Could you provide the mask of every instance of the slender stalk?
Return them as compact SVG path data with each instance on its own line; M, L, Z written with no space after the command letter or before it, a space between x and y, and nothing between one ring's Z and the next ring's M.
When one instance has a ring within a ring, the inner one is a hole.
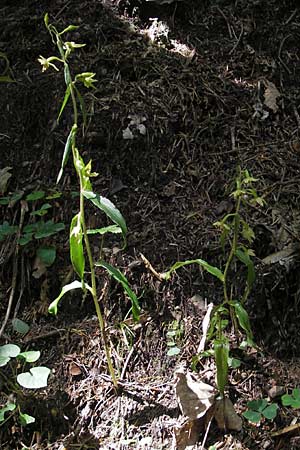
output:
M83 232L85 245L90 268L92 288L92 295L97 316L105 351L109 372L111 376L113 384L116 389L118 388L118 384L112 362L105 325L105 324L98 301L97 295L96 284L96 279L94 263L89 241L87 231L85 218L84 203L84 197L82 193L82 180L80 176L80 205L81 221Z
M228 272L237 249L238 236L240 221L240 217L239 213L241 202L241 198L239 197L237 201L235 217L234 218L234 227L231 248L225 267L224 272L224 283L223 281L224 297L225 303L229 303L229 298L227 290L227 280Z
M105 326L105 322L98 302L96 284L96 279L93 256L92 255L90 244L87 232L85 217L84 199L83 190L83 181L81 173L78 171L80 186L80 214L85 246L88 259L91 277L92 291L92 295L100 330L105 351L108 368L113 384L116 389L118 388L118 384L113 365ZM74 116L73 121L74 125L78 126L78 110L73 82L72 80L68 85L70 89ZM72 148L73 160L75 161L76 138L76 134L75 132L72 143ZM62 49L61 45L58 45L61 54L64 58L65 69L69 74L69 67Z

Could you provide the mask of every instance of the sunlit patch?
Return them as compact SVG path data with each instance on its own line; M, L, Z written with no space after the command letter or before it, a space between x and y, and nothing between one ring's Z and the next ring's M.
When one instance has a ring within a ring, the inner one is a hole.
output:
M165 48L172 53L178 54L188 59L192 59L195 54L195 49L188 46L175 39L169 39L169 35L170 29L167 23L158 20L158 18L150 18L149 20L152 22L149 28L142 30L142 34L148 38L151 42L161 47Z

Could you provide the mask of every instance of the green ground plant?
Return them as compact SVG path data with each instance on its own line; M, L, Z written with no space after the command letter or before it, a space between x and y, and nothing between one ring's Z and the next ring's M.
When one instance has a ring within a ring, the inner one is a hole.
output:
M173 321L173 322L169 324L167 333L166 334L168 351L167 352L167 356L175 356L179 354L181 350L180 349L180 344L182 340L184 332L184 329L183 324L176 320Z
M117 388L118 384L111 356L111 350L104 317L99 304L97 295L95 265L104 268L112 278L121 284L131 301L131 311L135 320L139 319L139 305L136 295L130 288L126 277L116 268L112 266L102 259L95 261L91 249L89 235L97 233L102 236L108 233L119 233L123 235L125 248L127 228L125 220L120 212L110 200L95 193L90 179L98 175L92 171L91 160L86 164L82 158L76 143L76 139L79 127L79 111L81 111L84 126L86 122L86 110L83 98L78 87L83 85L87 88L93 89L96 82L95 73L87 72L72 75L69 60L70 56L76 49L84 47L86 44L79 44L72 41L63 40L65 35L77 29L77 26L70 25L60 32L49 21L47 13L44 18L45 25L51 37L59 52L59 56L51 56L47 58L40 56L39 60L44 71L49 68L59 71L57 64L63 65L64 79L66 87L64 98L58 116L58 121L67 104L71 102L73 113L73 123L65 145L61 166L57 181L60 180L71 153L79 184L79 211L72 219L69 238L70 248L70 256L73 267L80 280L76 280L69 284L64 286L60 294L51 304L49 308L49 313L56 314L59 302L64 295L72 289L83 289L84 296L88 291L92 296L101 332L102 340L105 350L108 368L113 384ZM108 218L112 221L113 225L94 230L88 230L86 223L86 199L94 206L105 213ZM90 285L86 280L87 271L89 273ZM86 260L88 265L88 270L86 270Z
M43 366L37 366L30 368L28 372L20 372L20 367L24 368L25 363L33 364L40 358L40 351L31 351L21 352L19 346L12 344L0 345L0 377L3 395L8 398L6 404L0 406L0 426L4 425L11 417L17 414L21 425L25 426L35 422L35 418L21 411L21 405L24 399L24 395L21 388L32 389L36 390L47 386L50 369ZM6 370L2 369L6 366Z
M266 399L260 399L256 400L248 401L247 405L248 411L243 412L243 416L249 421L256 424L260 422L264 419L274 420L277 414L278 410L278 406L275 402L270 404Z
M294 409L299 409L300 407L300 389L298 388L294 388L291 394L285 394L281 397L282 405L285 406L290 406Z
M237 335L240 331L246 336L242 346L254 346L253 336L248 315L245 304L255 280L255 271L253 262L251 258L254 254L250 247L255 236L254 232L242 216L242 206L262 206L264 202L252 185L258 180L250 176L249 171L240 169L236 181L236 189L230 194L235 203L234 212L225 215L223 219L214 224L221 232L221 247L227 259L223 270L209 264L206 260L199 259L176 262L162 277L167 280L171 277L172 273L185 265L197 264L221 282L223 286L223 299L219 304L214 306L209 319L209 325L206 338L207 342L212 342L211 353L215 358L217 373L217 386L222 399L224 396L225 388L228 383L228 370L232 360L229 355L230 343L226 331L232 325ZM236 286L234 285L231 272L233 265L237 260L246 267L245 284L242 295L237 299L234 293ZM197 356L208 356L206 352Z
M7 220L0 223L0 242L11 236L12 237L20 232L17 242L21 247L26 248L34 246L36 250L36 254L44 264L48 267L54 263L56 256L56 250L55 246L50 246L43 243L45 239L56 234L65 229L65 224L61 222L55 222L53 219L45 220L45 217L52 207L52 200L57 197L57 193L47 193L44 191L33 191L25 196L23 191L15 192L7 196L0 197L0 206L6 206L15 205L19 202L23 201L23 208L29 215L29 220L21 224L21 230L19 225L12 225Z

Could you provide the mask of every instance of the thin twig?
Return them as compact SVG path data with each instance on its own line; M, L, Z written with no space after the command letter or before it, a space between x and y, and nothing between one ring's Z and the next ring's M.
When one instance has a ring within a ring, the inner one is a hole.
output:
M18 242L20 238L23 226L25 214L28 208L26 202L22 200L21 203L21 207L20 220L17 234L16 239L16 244L14 257L13 262L13 270L11 290L6 313L5 317L0 330L0 338L3 333L8 322L12 306L15 291L17 283L18 265L19 244Z

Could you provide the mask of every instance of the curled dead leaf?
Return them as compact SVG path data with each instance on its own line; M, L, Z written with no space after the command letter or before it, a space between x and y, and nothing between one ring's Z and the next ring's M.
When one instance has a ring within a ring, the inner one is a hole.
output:
M265 101L264 102L265 106L269 108L275 113L278 111L277 98L279 98L281 94L280 93L273 82L265 81L266 91L265 89L264 97Z
M223 430L227 430L240 431L242 428L242 420L235 411L233 404L229 398L224 397L224 398L216 400L214 413L214 417L216 421L219 428Z
M194 380L190 372L185 373L183 369L179 369L175 371L176 385L176 394L178 403L183 414L193 420L203 417L211 407L213 405L215 396L215 389L211 386L201 381Z
M204 431L204 419L197 419L195 420L189 420L183 423L183 425L179 427L174 430L176 445L176 450L184 450L188 447L193 446L199 441L200 434Z

